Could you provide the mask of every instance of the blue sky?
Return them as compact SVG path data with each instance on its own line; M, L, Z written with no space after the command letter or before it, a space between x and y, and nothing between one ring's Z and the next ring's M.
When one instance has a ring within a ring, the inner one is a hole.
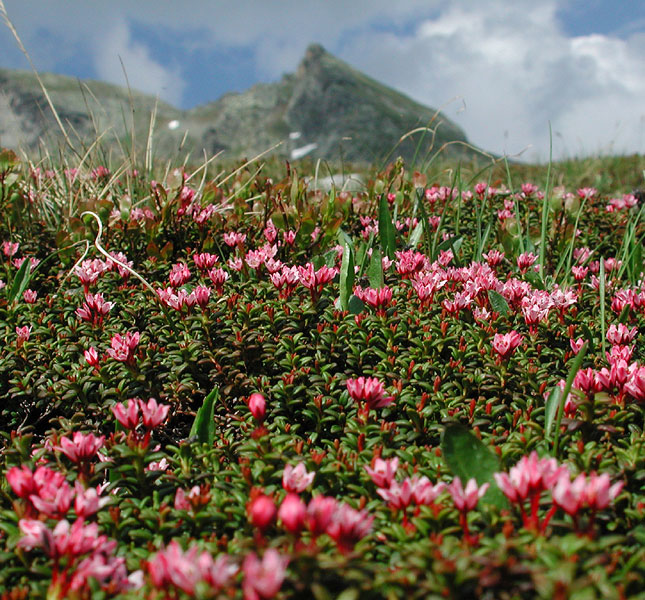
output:
M5 8L39 70L124 84L122 61L132 86L186 109L216 99L226 92L243 90L256 83L273 81L296 69L308 43L317 42L348 63L425 104L440 108L463 128L472 142L486 149L530 160L548 158L549 126L551 122L555 157L624 152L645 152L645 3L638 0L303 0L226 1L112 0L105 2L82 0L4 0ZM9 30L0 24L0 67L28 68Z

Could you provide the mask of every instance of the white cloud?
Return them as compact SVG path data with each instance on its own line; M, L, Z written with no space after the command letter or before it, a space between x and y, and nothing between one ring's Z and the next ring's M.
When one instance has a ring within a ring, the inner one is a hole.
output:
M154 60L146 46L133 40L128 25L124 20L115 24L99 38L95 48L95 67L98 77L106 81L124 86L126 73L131 87L146 93L157 95L164 100L175 105L180 105L185 84L178 68L169 68Z
M484 148L501 153L515 154L530 146L523 156L528 159L548 159L550 121L554 134L554 155L558 157L605 152L645 152L644 128L645 114L645 63L643 59L643 35L623 40L601 35L571 38L565 35L556 19L557 2L548 0L508 2L492 0L487 2L456 2L436 18L422 22L410 35L403 37L387 33L357 36L344 48L348 60L371 75L395 86L419 101L432 106L440 106L454 97L462 98L466 108L458 101L444 111L464 128L472 142Z

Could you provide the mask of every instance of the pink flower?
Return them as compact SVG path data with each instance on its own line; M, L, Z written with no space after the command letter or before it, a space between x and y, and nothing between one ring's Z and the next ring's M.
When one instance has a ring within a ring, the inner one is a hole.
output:
M463 512L467 512L473 510L476 506L479 500L486 492L490 485L489 482L479 486L474 478L469 479L464 490L460 477L455 477L451 483L447 488L458 511Z
M263 531L271 525L275 519L276 515L276 507L272 498L266 495L260 493L255 496L248 506L247 512L251 523L262 531Z
M169 275L169 281L171 286L175 288L179 287L186 283L191 277L190 271L185 263L179 263L172 265L170 274Z
M102 293L93 294L85 293L85 303L75 311L77 315L81 320L89 322L95 326L100 326L114 304L111 302L105 302Z
M217 293L220 294L223 292L223 288L224 284L229 278L229 274L224 269L220 268L215 268L208 271L207 274L214 286Z
M524 456L508 473L495 473L494 476L497 484L511 502L521 502L531 494L539 493L544 490L550 488L557 480L561 473L568 472L566 466L558 466L556 458L548 458L540 459L534 450L528 457Z
M84 351L84 357L87 363L92 367L98 369L99 365L99 359L97 350L93 347L91 347Z
M375 409L384 407L390 405L395 399L391 396L385 396L385 389L382 383L376 378L370 377L366 378L362 376L356 379L347 379L346 384L350 397L356 402L365 402L368 409Z
M614 345L626 345L632 343L638 332L638 328L634 327L630 329L620 322L618 325L612 324L609 327L606 334L607 341Z
M98 451L104 445L105 436L95 437L92 433L86 434L79 432L74 432L71 439L67 437L60 437L60 445L57 449L64 453L71 460L76 463L83 462L95 457Z
M494 267L499 265L503 261L505 254L497 250L492 250L487 253L482 254L482 256L487 262L490 267Z
M639 402L645 401L645 366L642 366L637 363L631 363L629 371L629 378L624 385L624 391Z
M296 232L292 230L288 230L288 231L283 232L283 236L284 242L288 245L292 246L294 244L296 236Z
M174 539L165 549L160 551L146 564L152 584L159 589L163 589L171 585L189 594L194 594L195 585L201 577L198 567L197 554L198 550L195 546L185 553Z
M240 246L243 245L246 240L246 234L242 233L234 232L223 233L223 238L225 243L230 247Z
M362 301L366 304L378 310L382 310L391 302L392 296L392 290L388 287L384 287L377 289L369 287L367 288L356 287L354 290L354 294Z
M400 483L396 481L391 481L388 488L381 488L377 489L377 493L394 508L399 509L404 509L409 506L413 498L413 494L415 487L415 482L409 478L406 478Z
M538 257L534 253L528 252L519 255L517 259L517 265L521 273L526 272L536 261Z
M218 261L219 263L219 257L216 255L208 253L203 253L199 254L193 254L193 260L198 269L202 271L206 271L213 268Z
M125 429L132 430L136 429L139 422L139 405L136 399L128 399L127 409L123 403L116 403L111 409L116 419Z
M85 489L79 481L75 481L75 490L74 509L78 517L85 519L90 516L95 514L110 501L109 498L101 498L97 489L92 487Z
M331 522L333 515L337 508L338 504L335 498L319 495L311 499L307 507L306 524L311 533L315 537L325 532Z
M139 407L141 411L143 424L147 430L152 430L162 423L166 418L168 414L170 406L157 403L156 399L150 398L147 403L143 402L142 400L138 400Z
M114 335L111 340L111 346L107 351L108 355L115 360L126 363L133 363L135 355L134 352L140 340L140 332L127 332L124 338L119 334Z
M19 248L19 243L17 242L4 241L2 244L2 249L5 256L10 257L14 256L17 252Z
M278 513L278 517L288 532L295 534L299 533L304 527L307 510L306 505L296 493L288 493L280 506Z
M252 394L249 398L248 403L249 409L252 415L257 421L261 423L264 419L266 414L266 402L264 396L258 392Z
M352 508L344 503L340 503L333 515L326 532L336 543L340 551L344 553L350 552L354 547L357 542L370 533L374 517L368 515L367 511L363 510L359 511Z
M398 467L399 460L397 456L388 460L384 460L380 458L375 458L373 468L371 468L366 466L365 469L376 486L380 488L388 488L393 481Z
M610 486L610 477L605 473L598 475L593 471L589 476L589 480L585 489L585 500L588 506L594 511L603 509L609 506L610 503L613 502L623 488L624 482L620 481Z
M315 476L315 472L307 472L304 463L300 462L294 467L289 464L285 465L282 480L283 488L288 492L295 493L297 494L303 492L312 482Z
M38 295L36 291L31 289L28 289L23 292L23 298L26 303L31 304L35 303Z
M577 515L578 511L583 507L585 500L585 495L586 479L584 474L579 474L572 483L568 472L562 472L552 490L552 495L554 503L570 515Z
M17 327L15 328L17 339L17 346L20 347L24 344L23 343L29 340L32 327L30 326L24 326L22 327Z
M501 360L506 360L523 341L523 337L517 331L513 330L511 332L504 334L495 334L492 345L493 348L498 354Z
M304 267L300 266L298 268L299 279L301 284L310 291L311 298L314 302L320 296L325 285L333 280L337 273L336 268L330 268L324 265L316 271L312 263L307 263Z
M277 550L271 548L266 550L262 559L258 559L257 555L252 552L245 557L242 568L244 575L243 588L244 600L257 600L262 599L267 600L272 598L277 594L281 587L285 577L289 558L285 556L281 556Z

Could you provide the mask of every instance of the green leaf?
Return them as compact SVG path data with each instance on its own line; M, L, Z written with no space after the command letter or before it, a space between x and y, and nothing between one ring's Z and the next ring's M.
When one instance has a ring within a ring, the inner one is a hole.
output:
M368 270L368 278L371 287L377 289L382 288L384 284L383 270L382 265L382 255L380 250L374 247L372 254Z
M354 251L352 246L346 243L344 246L340 272L340 280L339 284L340 290L340 306L343 311L348 310L349 303L349 299L352 294L353 290L355 274L354 267Z
M490 289L488 291L488 297L493 311L498 313L503 316L507 315L510 309L508 303L505 298L501 294L494 290Z
M199 442L203 444L207 444L209 447L213 446L215 437L214 412L215 402L219 397L219 389L215 386L210 393L206 396L202 405L197 412L195 419L190 431L190 437L196 437Z
M379 211L379 228L380 244L384 255L391 259L393 259L395 255L396 242L395 235L395 231L388 205L387 199L385 194L380 196Z
M356 295L352 294L349 299L348 304L348 309L351 314L358 315L363 311L364 307L364 303Z
M482 500L496 506L501 509L509 507L505 497L494 481L493 474L502 470L498 456L493 452L473 434L462 425L447 425L442 435L441 446L446 463L454 476L459 476L464 486L469 479L474 478L479 486L488 482L490 486Z
M26 257L25 259L14 277L12 286L7 298L9 304L13 303L18 297L20 297L26 288L30 280L31 276L30 260Z
M540 290L545 290L545 286L543 280L537 272L533 271L529 271L524 274L524 278L536 288Z

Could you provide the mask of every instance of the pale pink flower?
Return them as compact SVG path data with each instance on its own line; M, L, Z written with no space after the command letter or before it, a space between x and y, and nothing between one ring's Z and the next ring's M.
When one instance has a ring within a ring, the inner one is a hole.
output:
M585 488L585 500L588 506L594 511L606 508L613 502L623 488L624 482L620 481L612 485L609 476L605 473L598 475L593 471L589 476L588 482Z
M569 472L562 472L552 490L552 495L554 503L570 515L576 515L583 506L585 501L585 495L586 479L584 474L578 475L572 483Z
M629 378L624 385L624 391L631 397L640 402L645 401L645 366L633 362L629 370Z
M221 268L213 268L207 272L207 275L210 279L214 286L217 293L220 294L223 292L223 288L224 284L229 278L229 273Z
M354 290L354 294L362 301L366 304L378 310L382 310L391 302L392 296L392 291L389 287L385 286L377 289L369 287L365 288L357 287Z
M19 242L4 241L2 244L2 249L5 256L10 257L14 256L17 252L19 248Z
M618 345L625 345L632 342L638 333L638 328L635 326L630 329L620 322L618 325L612 323L609 327L606 333L606 338L611 344Z
M235 258L230 258L227 262L228 267L232 270L237 271L241 271L243 268L243 262L241 258L239 257L233 257Z
M152 559L147 562L147 567L152 584L159 589L164 589L171 585L190 595L194 594L195 586L201 577L197 555L198 551L196 545L185 553L174 539L164 550L160 550Z
M307 472L304 463L300 462L295 467L289 464L285 465L283 473L282 482L283 488L288 492L295 493L297 494L302 492L312 483L315 476L315 472Z
M425 476L418 477L414 476L410 479L412 487L412 497L415 503L420 506L423 505L429 506L433 504L436 499L443 493L446 488L446 483L440 482L434 484Z
M529 252L520 254L517 258L517 265L521 273L526 272L536 261L538 257L531 252Z
M28 341L30 339L30 335L32 328L31 326L24 326L22 327L17 327L15 328L17 339L17 346L20 347L22 346L24 342Z
M155 398L149 398L147 403L142 400L138 400L139 407L141 411L143 425L148 430L152 430L161 424L167 417L170 407L169 405L158 404Z
M295 242L296 236L296 232L292 230L288 230L288 231L283 232L283 237L284 241L287 245L292 246Z
M494 267L499 265L503 261L505 254L497 250L493 249L487 253L482 254L482 256L487 262L489 266Z
M394 508L399 509L404 509L410 504L413 499L414 483L410 478L406 478L400 483L394 480L390 482L389 488L381 488L377 489L377 493Z
M194 254L193 256L193 260L198 269L202 271L206 271L213 268L219 261L219 257L216 255L205 252L206 253Z
M284 580L289 559L287 556L281 556L277 550L271 548L266 550L261 561L253 551L245 557L242 568L244 576L243 587L244 600L267 600L273 598L279 591Z
M170 274L169 275L169 281L171 286L176 288L181 286L187 282L191 278L191 274L188 266L184 263L177 263L172 265Z
M78 517L86 519L85 518L95 514L111 500L108 498L101 498L97 489L92 487L85 489L79 481L75 481L75 488L74 509Z
M225 243L230 247L240 246L243 245L246 240L246 234L242 233L234 232L223 233L223 238Z
M474 478L469 479L464 490L460 477L456 476L447 488L458 511L463 512L467 512L473 510L476 506L479 500L486 492L490 486L489 482L479 486Z
M124 338L119 334L114 335L111 340L111 347L107 351L108 356L120 362L129 363L133 362L135 356L134 352L140 340L140 332L127 332Z
M23 292L23 298L26 303L31 304L35 303L38 295L37 291L30 289L28 289Z
M374 517L369 515L366 510L359 511L354 509L347 504L341 502L333 514L331 521L328 526L326 532L336 543L340 551L344 553L352 551L356 543L370 533Z
M399 461L398 457L387 460L375 458L373 468L366 466L365 469L376 486L380 488L386 488L390 486L395 477Z
M523 343L523 337L517 331L513 330L511 332L504 334L495 334L492 345L493 349L498 353L499 357L503 360L507 359L515 350L518 347Z
M114 303L105 301L101 293L94 294L86 293L85 296L85 301L83 305L76 309L76 314L81 320L89 322L95 326L100 326L107 315L114 305Z
M276 228L271 219L270 218L267 222L266 226L263 231L263 235L269 244L273 244L277 237L278 232Z

